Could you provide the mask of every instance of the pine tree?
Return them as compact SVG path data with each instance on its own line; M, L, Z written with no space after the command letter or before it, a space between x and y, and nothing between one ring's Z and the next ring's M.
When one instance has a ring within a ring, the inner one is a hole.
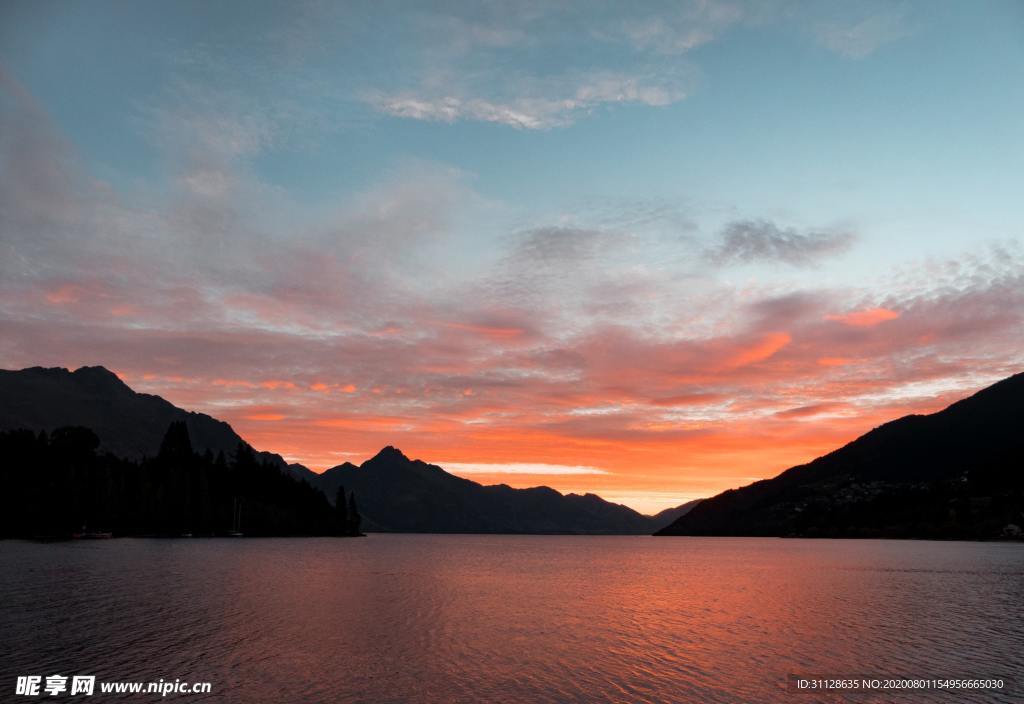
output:
M187 426L184 421L173 421L169 426L161 443L158 457L164 459L182 461L192 459L193 451Z

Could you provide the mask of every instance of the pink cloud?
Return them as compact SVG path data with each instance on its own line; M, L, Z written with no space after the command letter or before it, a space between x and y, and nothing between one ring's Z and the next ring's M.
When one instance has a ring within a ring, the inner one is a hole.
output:
M881 323L899 318L901 313L884 307L873 308L849 312L844 314L827 316L827 320L832 320L840 322L846 325L857 327L872 327Z
M79 286L71 284L65 284L45 294L47 301L55 305L61 305L71 303L77 303L80 299L82 292Z

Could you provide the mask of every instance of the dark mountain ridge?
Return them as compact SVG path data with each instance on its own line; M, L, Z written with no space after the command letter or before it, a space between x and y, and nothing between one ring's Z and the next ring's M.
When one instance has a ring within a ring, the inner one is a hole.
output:
M550 533L648 534L667 524L683 506L651 517L593 495L563 495L547 486L516 490L506 485L486 486L452 475L435 465L410 460L391 446L358 467L347 463L318 474L299 464L289 464L278 455L265 452L255 453L255 462L268 464L322 491L332 503L340 486L357 495L365 529L418 532ZM135 392L112 372L99 366L76 369L34 367L18 371L0 370L0 430L54 431L65 427L88 427L99 439L97 451L135 462L158 456L168 428L175 423L184 424L195 452L235 456L238 446L250 447L228 424L205 414L182 410L159 396Z
M168 427L175 422L185 422L194 449L200 451L232 453L243 440L229 424L205 414L181 409L159 396L134 391L115 374L102 366L86 366L73 371L63 368L32 367L18 371L0 370L0 430L25 429L48 432L63 427L87 427L99 437L101 450L125 459L136 460L157 455ZM301 465L289 465L281 456L267 452L257 452L257 459L279 466L298 478L308 481L314 473Z
M329 497L340 486L354 491L359 498L365 529L396 532L585 534L646 534L660 525L653 517L643 515L625 506L609 502L593 494L562 494L548 487L517 489L504 485L485 485L450 474L440 467L418 460L411 460L396 448L389 446L359 466L345 463L325 471L320 477L320 485Z
M686 515L704 499L695 499L680 505L663 510L655 514L651 517L654 523L664 527L668 526L682 516Z
M906 416L880 426L848 444L805 465L796 466L775 477L717 495L706 500L657 534L662 535L714 535L848 537L984 538L1016 536L1024 522L1024 374L1018 374L997 383L934 414Z

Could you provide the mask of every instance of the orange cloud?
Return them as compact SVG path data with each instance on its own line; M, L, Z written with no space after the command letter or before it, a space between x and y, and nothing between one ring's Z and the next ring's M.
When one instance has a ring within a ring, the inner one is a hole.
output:
M230 387L249 388L255 388L258 386L252 382L245 380L237 379L215 378L210 383L214 386Z
M846 325L857 327L871 327L886 321L896 319L900 317L900 313L896 311L882 307L859 310L839 315L830 315L825 317L829 320L832 320L840 322Z
M739 351L727 359L724 365L728 370L741 367L765 360L773 356L791 342L791 336L784 332L769 332L761 340L747 348Z
M317 419L313 424L320 427L331 428L348 428L362 430L392 430L411 426L410 420L404 418L394 417L354 416L352 417L333 417Z
M918 296L885 308L866 308L841 298L811 293L737 305L719 319L717 306L704 312L697 303L677 325L647 324L628 309L594 307L600 313L573 319L555 303L526 310L477 311L463 298L453 310L441 303L367 312L368 330L353 329L347 314L311 320L328 311L313 307L296 323L290 303L274 314L288 326L232 327L186 305L167 306L182 294L139 301L139 314L167 324L141 331L109 318L111 306L128 299L118 289L107 296L100 283L44 282L31 296L0 298L6 306L27 301L65 326L72 317L48 304L78 300L64 350L36 356L55 342L54 323L43 315L6 322L20 358L32 363L104 363L120 369L140 391L158 393L178 405L224 418L251 444L319 469L366 458L389 443L420 459L479 464L525 464L600 467L609 474L543 478L502 474L475 477L522 486L544 481L559 490L592 491L649 506L644 496L676 498L706 495L765 477L829 451L890 418L940 407L939 396L983 377L1005 376L1019 364L1023 287L1018 275L984 289L939 296ZM295 332L292 325L330 327L330 336ZM880 336L872 326L900 318ZM982 343L992 361L980 362L976 351Z
M840 357L822 357L817 360L817 365L828 367L832 367L845 366L853 362L852 358Z
M469 332L494 340L506 340L521 338L526 332L522 327L477 324L450 322L444 323L447 327Z
M282 389L295 389L297 385L290 381L274 379L267 379L259 383L261 387L273 390Z
M245 416L245 419L259 422L278 421L285 420L286 416L279 413L252 413Z

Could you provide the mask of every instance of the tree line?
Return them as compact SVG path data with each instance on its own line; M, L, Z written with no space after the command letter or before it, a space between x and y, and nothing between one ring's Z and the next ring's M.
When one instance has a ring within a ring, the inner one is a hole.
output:
M339 490L337 504L333 508L319 489L283 473L279 465L258 457L250 446L241 442L230 456L208 450L199 454L192 446L186 424L179 421L170 424L156 456L133 461L100 451L98 436L85 427L63 427L49 433L18 430L0 432L0 537L61 538L84 532L109 532L121 536L214 536L240 533L247 536L360 536L360 517L354 496Z

